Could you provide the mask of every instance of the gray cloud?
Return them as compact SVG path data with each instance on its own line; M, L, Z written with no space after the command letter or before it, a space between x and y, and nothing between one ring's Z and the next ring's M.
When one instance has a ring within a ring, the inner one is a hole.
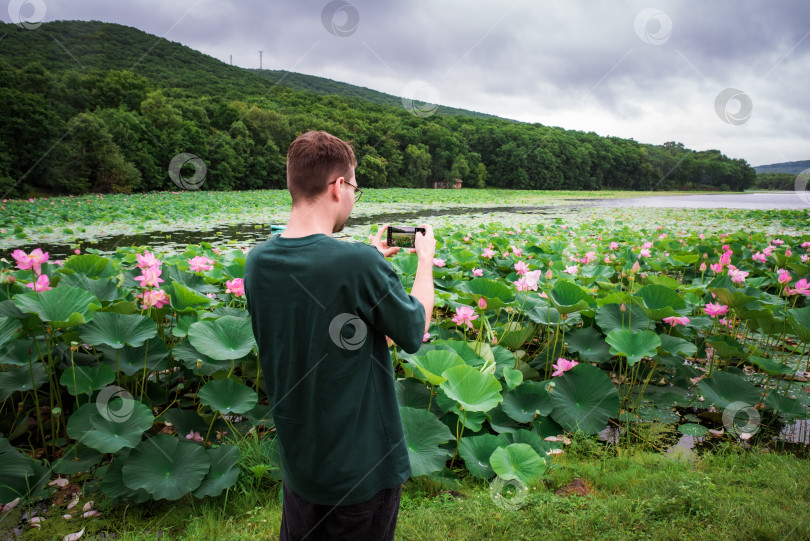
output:
M675 139L695 149L718 148L732 157L746 158L753 165L808 158L810 94L806 90L806 68L810 54L810 7L805 0L783 0L766 4L757 0L581 1L559 3L513 0L498 3L460 0L399 2L349 1L360 17L356 30L345 38L330 34L321 22L325 0L288 1L138 0L124 4L97 0L45 0L48 19L100 20L129 25L189 46L226 62L231 54L237 66L258 68L258 50L264 50L264 67L310 73L399 95L409 81L424 80L436 87L442 103L516 119L631 138L653 144ZM750 120L742 126L727 125L713 111L716 94L728 87L740 88L751 97L754 108ZM638 34L638 19L648 9L659 9ZM336 15L335 24L346 24L345 11Z

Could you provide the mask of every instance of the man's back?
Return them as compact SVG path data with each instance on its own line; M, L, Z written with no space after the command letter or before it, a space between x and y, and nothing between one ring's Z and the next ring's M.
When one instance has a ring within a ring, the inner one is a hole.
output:
M245 272L245 292L259 351L259 358L279 440L285 479L295 493L315 504L347 505L368 500L381 489L399 486L411 473L395 393L395 381L385 336L389 336L409 353L419 349L425 326L425 309L419 301L405 292L395 272L375 247L360 243L338 241L323 233L294 238L275 236L249 252Z

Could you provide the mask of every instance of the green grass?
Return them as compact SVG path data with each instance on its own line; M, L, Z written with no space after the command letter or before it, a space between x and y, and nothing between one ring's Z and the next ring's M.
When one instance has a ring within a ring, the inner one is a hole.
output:
M396 538L401 540L580 539L722 539L810 539L810 461L792 455L765 453L756 449L747 451L731 446L689 461L677 461L659 453L636 452L629 456L616 456L597 443L579 440L561 455L553 458L553 467L516 510L501 509L491 499L487 482L465 477L453 491L434 481L409 480L403 489ZM54 507L40 530L27 530L25 539L59 539L86 526L85 539L98 539L101 531L115 532L117 539L212 540L277 539L281 516L277 482L268 483L266 478L258 489L254 483L240 483L243 490L201 503L191 499L174 502L155 502L107 510L101 518L67 522L58 517L63 513ZM592 489L588 495L559 496L554 492L579 477Z

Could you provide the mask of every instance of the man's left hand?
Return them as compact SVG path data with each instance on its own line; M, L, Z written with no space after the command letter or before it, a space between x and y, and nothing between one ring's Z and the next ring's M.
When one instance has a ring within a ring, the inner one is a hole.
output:
M386 223L383 227L379 228L376 235L370 237L371 243L373 246L377 248L384 257L389 257L398 253L401 247L389 247L387 244L387 238L383 240L383 234L390 225L390 223Z

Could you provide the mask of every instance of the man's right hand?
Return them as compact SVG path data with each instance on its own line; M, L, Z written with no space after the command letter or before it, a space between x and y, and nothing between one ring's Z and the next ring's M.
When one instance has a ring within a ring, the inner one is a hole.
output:
M414 247L419 260L422 261L430 262L432 267L432 261L435 255L436 245L436 241L434 237L433 229L432 225L426 224L420 224L419 227L425 228L425 233L417 232L415 236Z

